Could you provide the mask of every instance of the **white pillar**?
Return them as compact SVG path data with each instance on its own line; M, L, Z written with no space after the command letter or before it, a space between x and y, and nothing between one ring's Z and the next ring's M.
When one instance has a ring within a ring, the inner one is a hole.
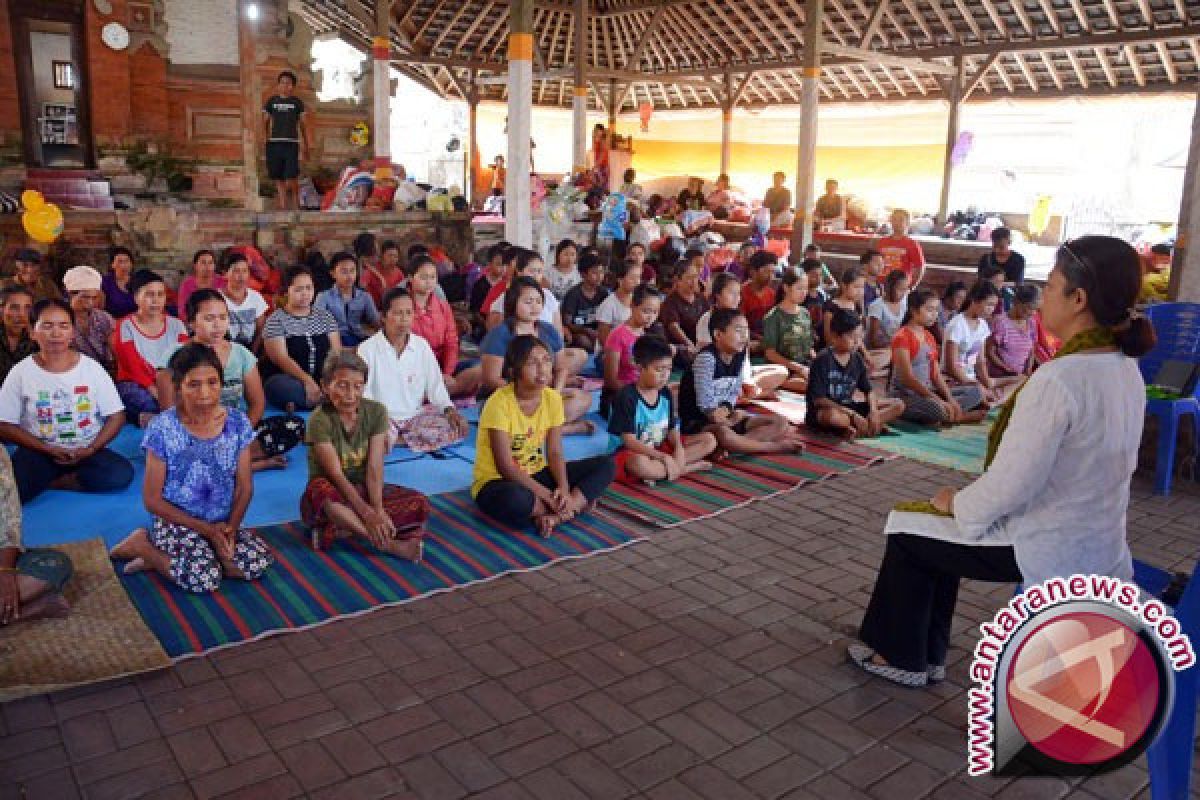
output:
M588 87L586 77L586 68L588 56L587 18L588 0L575 0L574 7L575 38L574 43L573 136L573 172L577 173L586 168L588 144L587 119L587 103Z
M510 0L510 29L508 49L508 126L507 173L505 189L505 237L511 243L528 248L533 246L530 171L530 142L532 107L533 46L532 23L533 0Z
M819 96L821 27L823 14L823 0L806 0L806 16L805 20L800 129L795 202L795 217L791 247L791 258L797 264L802 257L804 248L812 242L812 210L815 203L815 154L817 143L817 122Z
M722 108L721 142L720 153L720 173L728 175L729 171L731 154L732 119L733 115L731 107Z
M1169 296L1173 300L1183 302L1200 302L1200 246L1192 243L1191 238L1200 231L1200 96L1198 94L1186 169L1176 244L1174 252Z
M375 179L392 178L391 143L391 128L390 124L391 110L390 49L391 0L377 0L377 34L373 40L373 134L375 162Z
M939 226L944 226L947 221L952 180L954 171L953 156L959 133L959 121L964 75L964 62L962 56L957 56L954 61L956 70L949 84L948 98L949 104L947 123L946 146L944 155L943 176L937 220Z

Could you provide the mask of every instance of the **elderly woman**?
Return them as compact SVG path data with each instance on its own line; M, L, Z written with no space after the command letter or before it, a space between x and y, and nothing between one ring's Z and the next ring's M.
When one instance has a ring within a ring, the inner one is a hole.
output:
M386 554L413 561L421 561L424 526L431 508L426 497L418 492L383 481L384 457L388 448L389 428L388 407L363 396L371 372L362 358L348 350L331 351L322 368L323 401L309 419L307 429L309 480L301 500L301 518L311 530L314 547L328 547L335 539L357 537Z
M19 621L61 616L69 612L69 606L61 593L72 572L72 564L66 555L55 550L41 549L26 550L22 546L21 531L22 509L11 463L6 449L0 446L0 627Z
M1154 334L1149 322L1133 310L1139 283L1139 257L1126 242L1106 236L1087 236L1062 245L1044 293L1042 312L1047 329L1066 342L1056 357L1034 373L1005 406L990 434L985 473L961 491L943 487L928 503L903 504L888 518L885 556L860 632L862 643L849 646L849 658L867 672L906 686L919 687L942 679L960 578L1036 585L1056 576L1097 574L1132 580L1132 560L1126 540L1126 512L1143 424L1144 386L1135 359L1153 347Z
M98 271L89 266L77 266L68 270L63 278L68 300L75 315L75 330L74 347L81 354L92 358L110 372L116 371L116 359L111 342L116 325L112 316L103 309L102 277Z

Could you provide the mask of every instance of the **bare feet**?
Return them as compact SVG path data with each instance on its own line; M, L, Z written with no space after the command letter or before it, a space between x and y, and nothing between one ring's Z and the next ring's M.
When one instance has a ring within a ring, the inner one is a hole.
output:
M729 452L725 448L718 446L715 450L706 457L708 461L715 466L728 458Z
M245 576L241 569L232 561L221 561L222 570L223 576L236 579L245 579Z
M150 567L142 557L136 557L126 563L123 569L123 573L129 575L135 574L139 572L150 570Z
M147 528L140 527L131 532L131 534L110 550L110 557L115 560L126 560L139 559L146 552L146 548L152 547L149 541Z
M49 592L38 597L27 603L21 605L19 618L12 621L30 621L40 619L51 619L62 618L68 615L71 609L70 605L62 595L56 592Z
M288 465L288 461L285 455L277 455L256 460L252 462L252 471L257 471L281 469L285 469Z
M789 430L783 437L782 442L787 448L786 452L790 452L796 454L803 452L806 443L803 437L797 432L793 430Z
M696 472L710 471L714 468L714 464L710 461L706 460L700 460L688 464L684 471L685 474Z
M535 516L534 521L538 534L543 538L548 538L553 535L555 529L562 521L559 515L549 514Z
M423 538L411 538L402 540L392 540L388 545L383 548L383 551L391 555L419 564L423 556Z

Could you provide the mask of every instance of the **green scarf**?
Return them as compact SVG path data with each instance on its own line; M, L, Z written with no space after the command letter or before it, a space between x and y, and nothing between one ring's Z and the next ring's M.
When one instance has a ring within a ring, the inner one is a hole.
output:
M1115 346L1115 336L1110 328L1094 328L1076 334L1055 354L1054 359L1065 357L1082 351ZM987 447L984 462L984 470L988 468L994 460L1003 436L1009 424L1018 396L1026 384L1022 383L1010 396L1000 410L988 435ZM900 511L931 514L938 516L953 516L937 510L929 501L904 501L894 505L894 510Z

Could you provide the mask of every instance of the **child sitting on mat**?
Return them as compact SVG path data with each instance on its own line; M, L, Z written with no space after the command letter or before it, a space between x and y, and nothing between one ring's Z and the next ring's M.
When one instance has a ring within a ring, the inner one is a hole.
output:
M747 279L741 290L740 306L751 327L751 353L756 353L761 347L760 343L764 317L776 303L776 290L773 284L776 274L778 260L776 255L766 250L759 250L749 261Z
M936 320L941 301L929 290L917 289L909 295L902 327L892 341L892 364L891 393L906 404L901 418L918 423L934 425L977 422L984 418L986 410L978 410L984 401L979 386L973 384L951 388L947 385L939 366L938 347L929 328Z
M633 291L643 283L643 268L626 259L614 265L611 270L611 274L615 288L601 304L595 313L598 326L598 342L602 348L606 344L607 338L615 328L626 321L630 316Z
M166 369L167 360L179 345L187 341L187 331L182 321L166 314L167 287L162 277L149 270L138 270L130 279L129 290L137 306L136 311L118 322L113 337L113 351L117 362L116 388L125 407L127 419L140 427L145 427L153 416L161 411L159 373Z
M673 480L691 472L710 469L712 465L705 459L715 451L718 442L712 433L704 432L684 438L680 433L674 398L668 386L673 360L673 347L661 337L647 335L639 338L633 346L633 357L640 371L636 381L621 388L613 400L608 429L614 445L617 480L623 482Z
M222 405L223 367L216 353L206 345L193 343L178 349L168 362L177 405L155 417L147 428L142 445L146 453L146 471L143 487L143 503L154 519L150 529L139 528L110 552L114 559L127 561L124 572L155 570L180 587L195 594L217 591L223 577L257 580L273 562L268 544L241 525L253 493L251 453L254 431L245 413Z
M886 425L898 418L904 411L903 401L890 398L877 401L870 379L870 369L861 353L863 331L861 318L853 312L840 309L833 313L830 323L831 339L829 347L816 356L809 371L807 393L806 426L838 432L849 438L878 436Z
M308 420L307 434L309 479L300 504L301 519L312 531L312 544L318 550L329 546L336 538L360 537L381 552L416 562L421 561L423 536L430 509L428 499L419 492L383 481L384 459L388 446L389 424L387 407L363 396L370 370L362 358L350 351L331 352L321 371L324 401Z
M482 512L508 526L522 526L532 521L540 536L551 536L555 527L589 508L614 478L614 463L608 455L566 463L561 440L565 419L562 395L550 388L554 361L551 351L537 336L521 334L512 339L504 358L503 374L508 383L489 398L481 414L471 493Z
M713 433L722 450L738 453L765 453L798 452L803 449L803 441L791 428L786 420L773 416L751 416L735 407L740 396L748 358L746 350L749 339L749 326L741 312L734 309L717 309L709 320L714 342L700 350L684 374L680 388L680 403L683 433L690 435L705 431Z
M808 365L815 356L815 339L812 318L803 304L808 294L808 272L787 269L780 282L781 297L778 304L768 312L763 321L763 345L765 359L776 368L784 370L781 388L802 393L806 391L809 371Z
M824 346L823 331L823 311L829 297L820 286L823 266L819 260L807 259L801 263L800 270L806 275L807 293L802 303L803 307L808 311L813 328L815 341L814 347L819 350ZM782 285L777 295L777 301L782 299Z
M647 330L657 319L663 298L658 290L649 284L641 284L634 290L631 300L631 314L628 320L614 329L607 339L604 349L604 390L606 397L612 398L621 388L638 381L639 369L633 354L634 347L637 341L647 334Z
M303 418L291 413L264 418L265 395L255 356L243 345L226 337L230 329L229 308L221 293L213 289L200 289L190 294L185 312L191 327L192 341L211 347L223 367L222 405L245 413L255 430L255 439L251 446L252 467L255 471L287 467L284 455L303 441L305 426ZM173 385L163 387L163 407L171 407L176 401Z
M1040 291L1034 284L1021 284L1015 288L1013 305L1007 313L996 313L991 322L992 332L985 345L985 355L988 365L988 372L998 384L1015 383L1032 374L1035 365L1034 352L1037 341L1037 326L1034 319L1040 303Z
M598 340L597 311L609 295L609 291L602 285L605 277L605 266L600 256L586 249L580 257L578 270L582 281L567 291L562 303L561 312L565 326L571 337L572 345L589 354L595 353Z
M737 309L741 306L741 300L744 289L735 276L727 272L715 274L712 282L713 292L712 296L713 308L705 312L697 324L697 345L703 347L712 343L712 334L710 325L713 311L720 308ZM766 398L772 397L774 392L784 384L788 377L787 370L775 364L752 366L747 359L747 374L743 376L743 391L746 399Z

